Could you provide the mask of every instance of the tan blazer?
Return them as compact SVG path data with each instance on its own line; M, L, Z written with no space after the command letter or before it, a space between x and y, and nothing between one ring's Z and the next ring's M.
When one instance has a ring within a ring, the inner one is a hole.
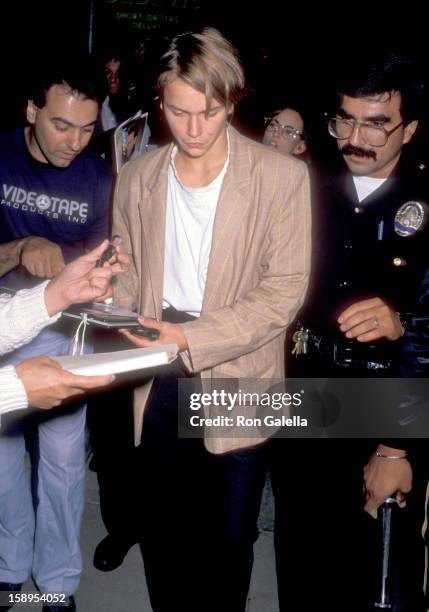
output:
M229 127L230 159L217 206L201 318L182 325L190 349L180 356L190 372L200 372L204 384L215 378L238 378L271 379L284 377L284 349L285 329L293 319L303 301L308 281L310 257L310 199L308 175L305 164L245 138ZM161 319L162 313L166 205L167 197L167 174L172 149L171 145L150 152L124 166L119 176L115 194L113 233L121 235L134 263L130 272L117 277L114 289L114 304L135 310L147 316ZM262 442L262 438L230 437L214 436L207 430L206 447L213 452L220 453ZM150 380L135 392L135 436L137 445L141 437L143 413L150 387Z

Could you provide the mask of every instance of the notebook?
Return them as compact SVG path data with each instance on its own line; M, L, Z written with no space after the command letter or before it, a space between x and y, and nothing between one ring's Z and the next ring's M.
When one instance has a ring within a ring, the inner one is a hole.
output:
M62 356L53 358L65 369L73 373L83 375L96 375L113 374L145 369L168 364L175 360L178 352L178 348L176 344L167 344L150 347L130 349L103 353L88 354L72 356Z

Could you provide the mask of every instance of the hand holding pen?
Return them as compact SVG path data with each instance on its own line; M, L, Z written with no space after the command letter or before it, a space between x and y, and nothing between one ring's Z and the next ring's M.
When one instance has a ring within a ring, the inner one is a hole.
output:
M109 245L102 254L100 258L96 261L96 267L102 267L105 263L110 261L114 256L116 261L117 252L116 247L122 244L122 238L118 235L114 235L111 240ZM115 263L114 261L109 263Z

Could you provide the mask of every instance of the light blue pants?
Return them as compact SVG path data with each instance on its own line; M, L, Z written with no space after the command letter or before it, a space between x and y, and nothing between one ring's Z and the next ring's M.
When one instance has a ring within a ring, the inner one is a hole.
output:
M79 542L81 520L83 511L85 468L84 456L85 434L85 405L80 403L71 407L41 413L37 426L37 459L33 467L37 490L32 493L24 464L25 450L24 427L26 419L25 411L9 413L3 417L0 435L0 582L24 583L31 575L40 592L64 592L70 595L77 590L82 570L82 561ZM70 341L63 334L48 328L29 344L4 358L1 364L17 363L31 356L42 355L54 356L68 354Z

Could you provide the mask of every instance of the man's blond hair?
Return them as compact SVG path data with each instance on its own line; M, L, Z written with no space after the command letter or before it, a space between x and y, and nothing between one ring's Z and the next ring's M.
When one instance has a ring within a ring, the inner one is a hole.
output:
M244 72L239 60L237 51L229 41L216 29L207 27L199 33L186 33L176 36L172 41L167 51L161 58L161 70L158 80L158 89L162 92L165 86L175 78L180 78L192 87L206 96L208 110L213 99L226 106L234 105L244 96L245 82Z

